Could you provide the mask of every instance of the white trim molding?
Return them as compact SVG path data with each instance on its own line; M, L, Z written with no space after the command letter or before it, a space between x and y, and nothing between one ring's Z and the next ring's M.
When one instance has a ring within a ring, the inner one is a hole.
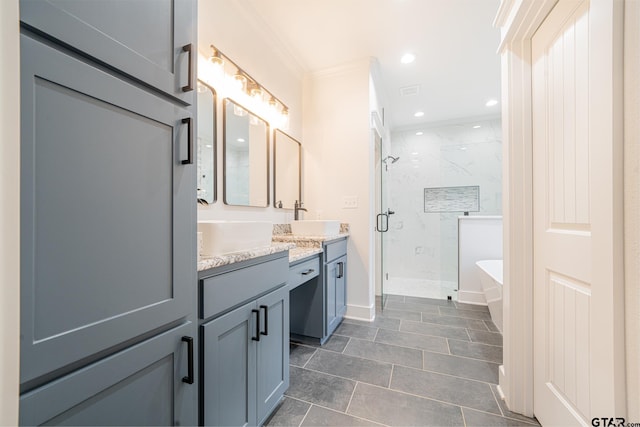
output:
M528 416L533 416L533 222L532 214L533 204L532 170L531 39L540 24L558 0L503 0L495 23L501 25L502 38L499 48L502 65L502 87L503 167L503 228L504 262L503 313L504 319L503 334L504 338L503 363L500 370L499 387L510 410Z

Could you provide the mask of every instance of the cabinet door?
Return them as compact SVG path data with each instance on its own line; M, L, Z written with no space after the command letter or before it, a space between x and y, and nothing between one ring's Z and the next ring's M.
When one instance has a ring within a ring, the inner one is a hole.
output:
M44 381L44 377L33 383L24 384L57 369L55 377L109 353L110 348L187 316L193 310L195 274L195 171L193 165L181 164L187 153L187 124L181 122L190 112L22 34L21 42L21 381L28 390Z
M195 85L194 75L195 71L196 51L194 31L196 23L195 0L20 0L20 19L27 26L77 50L88 56L185 102L191 104L194 98L193 90L183 91L183 87L189 84ZM189 44L192 49L190 53L182 49Z
M260 340L257 345L257 418L260 425L277 404L289 385L289 288L285 286L257 300L257 306L260 311L261 319L261 332Z
M326 334L329 335L334 331L339 322L336 301L336 289L337 277L339 272L338 267L338 261L336 260L326 265L325 269L326 303Z
M186 335L193 337L194 323L188 322L182 325L122 351L22 395L20 399L20 425L196 425L197 384L188 384L182 380L188 373L188 346L181 338Z
M346 293L347 259L345 255L337 260L337 271L335 291L336 305L336 314L339 318L343 317L346 311Z
M327 334L330 335L340 323L346 311L346 256L342 256L336 260L326 265L327 305Z
M203 424L209 426L233 426L256 425L256 343L253 339L259 332L255 324L259 314L254 301L201 326L202 335L203 355L201 365L203 384L203 394L200 399L203 410Z

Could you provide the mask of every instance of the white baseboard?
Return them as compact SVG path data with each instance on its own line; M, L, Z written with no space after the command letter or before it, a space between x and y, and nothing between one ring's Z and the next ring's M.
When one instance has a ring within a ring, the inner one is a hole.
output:
M486 306L487 305L485 297L483 292L466 291L458 290L458 302L465 303L469 304L482 305Z
M369 306L347 305L347 310L345 316L345 318L356 320L371 321L375 320L375 303Z

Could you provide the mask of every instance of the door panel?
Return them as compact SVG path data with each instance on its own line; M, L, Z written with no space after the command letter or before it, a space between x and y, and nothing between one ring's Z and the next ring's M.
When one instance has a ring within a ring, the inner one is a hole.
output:
M197 384L187 384L181 380L187 373L188 357L186 344L181 340L182 336L189 335L196 331L194 325L190 321L180 326L83 368L21 396L20 401L20 425L194 425L196 421Z
M202 326L203 358L201 364L203 375L203 394L201 398L204 425L213 426L227 426L254 425L256 421L256 345L252 338L259 332L255 327L255 319L257 314L252 311L256 307L255 302L251 302Z
M181 159L186 158L187 130L182 121L190 113L24 35L21 39L22 104L21 223L21 278L21 382L27 382L190 314L195 277L192 224L194 183L192 165L181 165Z
M20 0L21 21L57 40L187 103L193 103L193 91L185 92L181 88L189 83L189 61L196 60L181 48L194 42L192 55L196 55L192 24L195 20L195 8L193 0L118 0L119 7L113 8L113 0Z
M257 415L258 423L262 422L279 401L280 398L289 385L289 288L285 286L257 300L257 306L261 311L261 317L268 311L268 316L262 317L263 333L266 329L267 335L261 335L257 348Z
M618 144L611 125L614 110L600 107L607 102L606 93L596 93L595 88L612 86L606 75L598 73L594 64L609 61L609 67L613 66L611 49L595 41L607 36L594 23L602 20L612 6L608 2L563 0L558 3L540 27L532 41L533 69L534 272L534 413L543 425L569 425L590 424L592 417L605 416L597 408L608 407L607 416L619 416L612 391L619 388L614 357L608 356L608 363L599 363L602 343L611 342L610 354L621 354L620 341L611 341L616 336L614 295L621 284L616 279L617 262L606 252L615 237L615 213L620 207L614 196L619 189L612 187L605 190L598 182L614 182L618 166L614 155ZM598 136L598 132L608 127L609 133ZM595 215L604 206L607 215ZM609 101L614 94L609 91ZM603 155L595 155L599 149Z

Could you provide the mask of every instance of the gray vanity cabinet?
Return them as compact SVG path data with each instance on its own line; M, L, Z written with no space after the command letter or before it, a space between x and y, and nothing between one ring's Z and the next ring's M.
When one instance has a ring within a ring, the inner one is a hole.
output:
M196 22L196 5L194 0L77 0L20 0L20 18L24 25L93 59L176 98L184 103L193 104L196 83L193 79L197 54L192 23Z
M290 320L291 340L321 345L325 343L341 322L346 312L347 238L323 243L322 264L322 273L303 276L302 274L319 270L319 261L316 257L293 264L290 269L291 311Z
M239 267L229 265L230 271L225 269L213 270L213 276L201 276L201 286L203 317L210 315L201 325L201 341L200 370L202 378L202 385L200 402L201 424L209 426L261 425L281 399L289 384L289 291L287 286L288 260L285 253L270 257L266 262L252 261L241 263ZM225 306L212 304L214 299L226 301ZM252 289L253 297L245 292Z

